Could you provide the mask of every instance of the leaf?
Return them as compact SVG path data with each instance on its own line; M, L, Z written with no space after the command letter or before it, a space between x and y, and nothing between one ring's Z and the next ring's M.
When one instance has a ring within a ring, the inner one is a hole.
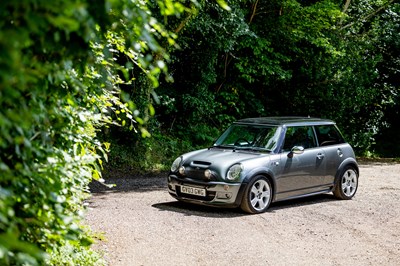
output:
M155 114L155 109L153 105L151 104L150 103L148 107L150 116L154 116Z
M231 11L231 9L227 3L223 0L216 0L219 5L224 9L227 11Z

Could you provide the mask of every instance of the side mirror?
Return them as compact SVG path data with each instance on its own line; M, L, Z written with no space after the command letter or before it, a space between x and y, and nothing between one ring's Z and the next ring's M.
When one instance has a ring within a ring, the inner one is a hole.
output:
M291 158L292 158L294 154L303 154L304 152L304 147L302 146L294 146L288 154L288 157Z

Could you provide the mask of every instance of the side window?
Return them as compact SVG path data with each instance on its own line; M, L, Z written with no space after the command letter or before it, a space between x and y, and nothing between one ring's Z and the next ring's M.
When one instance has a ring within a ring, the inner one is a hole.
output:
M325 146L338 144L345 143L345 142L341 134L335 125L320 125L322 126L317 126L315 127L317 136L319 143L320 146Z
M284 145L283 148L284 151L289 151L295 146L301 146L305 148L305 149L310 148L316 147L316 141L314 133L313 128L308 126L303 126L301 127L288 127L286 132Z

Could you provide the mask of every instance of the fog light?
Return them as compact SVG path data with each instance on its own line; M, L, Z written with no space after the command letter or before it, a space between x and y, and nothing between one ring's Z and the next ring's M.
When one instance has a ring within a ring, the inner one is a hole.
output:
M222 192L217 192L216 198L217 197L219 199L231 199L232 197L232 193Z
M206 171L205 169L204 175L206 179L210 180L211 178L212 173L211 170L207 169Z
M185 168L186 167L182 166L180 167L179 168L179 172L181 175L185 175Z

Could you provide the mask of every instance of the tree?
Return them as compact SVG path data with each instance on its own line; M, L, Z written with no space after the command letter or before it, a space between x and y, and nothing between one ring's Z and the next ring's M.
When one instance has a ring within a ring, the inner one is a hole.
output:
M394 1L299 1L295 0L275 1L228 1L232 11L228 13L217 6L203 5L198 15L181 31L179 39L182 48L172 52L170 68L175 80L175 85L162 84L157 90L161 98L169 99L171 104L160 107L159 121L181 139L187 133L196 144L210 142L217 134L215 128L221 130L230 122L239 118L252 116L291 115L317 116L336 120L347 134L347 138L355 147L359 154L367 153L373 143L375 134L386 124L382 121L386 109L391 105L383 99L393 99L394 86L382 87L380 79L388 74L391 80L395 80L398 63L395 56L390 56L382 41L390 36L392 47L397 48L394 40L398 27L398 4ZM391 70L383 66L389 64L382 58L389 59ZM192 129L188 124L197 124Z

